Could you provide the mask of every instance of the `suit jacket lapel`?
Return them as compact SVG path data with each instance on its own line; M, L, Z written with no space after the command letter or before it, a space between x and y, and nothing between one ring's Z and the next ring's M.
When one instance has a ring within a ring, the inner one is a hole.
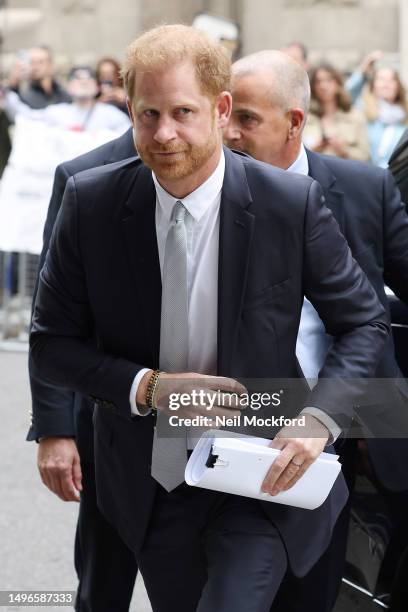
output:
M238 155L224 149L226 163L220 210L219 261L218 292L218 353L217 357L218 373L222 375L228 375L230 371L230 363L235 341L247 278L248 261L253 233L255 217L246 210L252 201L246 177L243 161Z
M151 345L153 364L158 364L160 341L161 293L161 276L156 233L155 214L156 194L150 170L146 166L141 165L131 188L125 205L123 209L122 224L123 235L131 270L133 275L129 282L134 281L140 304L148 330L149 340Z
M326 204L332 211L336 219L343 234L344 234L346 227L346 220L343 203L344 197L344 193L340 190L336 189L336 178L333 174L328 166L324 161L324 157L307 150L307 154L309 165L309 175L314 179L318 181L322 187L326 200Z
M236 155L225 149L226 164L220 210L218 297L218 349L217 353L218 373L228 375L246 284L248 263L255 218L247 209L251 202L251 197L242 160ZM140 304L149 332L153 363L158 363L160 342L161 290L161 277L155 223L155 209L156 195L150 169L141 164L129 191L129 195L123 208L122 223L123 236L129 262Z
M106 164L115 162L129 158L137 155L137 154L133 138L133 132L132 128L128 128L130 129L120 137L114 140L112 144L112 147L108 156L104 162Z

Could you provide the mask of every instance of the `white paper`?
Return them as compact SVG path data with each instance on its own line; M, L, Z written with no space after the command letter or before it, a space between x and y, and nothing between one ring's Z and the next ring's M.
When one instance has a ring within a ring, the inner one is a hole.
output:
M261 491L261 485L272 463L279 455L281 451L268 447L271 440L240 435L231 436L231 432L223 432L212 430L203 435L194 450L186 466L185 479L189 485L263 500L312 510L323 504L329 494L341 468L337 455L322 453L301 478L291 489L272 496ZM213 467L205 467L212 447L214 455L218 455L217 464Z

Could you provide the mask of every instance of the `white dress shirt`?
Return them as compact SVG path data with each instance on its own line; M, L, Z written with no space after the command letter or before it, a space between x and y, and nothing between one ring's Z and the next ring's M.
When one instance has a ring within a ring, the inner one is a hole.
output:
M188 371L211 375L216 374L217 360L217 329L219 226L219 212L225 168L225 159L222 151L218 166L210 177L193 192L183 199L176 198L164 190L153 173L153 179L156 190L156 231L161 273L163 273L163 263L166 240L170 225L171 213L176 202L181 201L189 213L185 219L187 234L187 268L189 309L188 322L189 342ZM333 439L337 438L341 431L333 419L317 408L307 407L302 412L311 414L328 427ZM145 368L138 372L130 390L131 413L140 415L136 403L137 389L142 378L149 369ZM308 162L304 146L294 164L288 170L308 175ZM200 434L196 427L194 438L188 435L188 447L192 448Z
M219 212L225 168L225 158L222 150L220 160L212 175L194 191L183 199L175 198L165 191L153 173L153 179L156 190L156 231L161 272L163 275L163 265L165 246L173 207L177 201L181 201L189 213L185 218L187 234L187 271L189 310L188 319L189 344L188 363L188 371L204 374L215 375L217 367L218 282L219 222ZM138 386L141 379L148 369L142 369L137 375L133 383L130 394L131 412L139 415L135 400Z
M309 300L304 298L296 347L296 354L304 375L312 387L317 381L319 372L323 365L333 341L332 336L326 334L324 325L315 309ZM311 414L317 418L327 426L332 436L332 441L336 440L341 433L340 429L333 419L319 409L312 407L308 407L303 411ZM305 175L309 175L309 167L308 160L305 148L302 143L298 157L295 161L286 171L293 172Z
M315 309L309 300L305 298L302 311L296 347L296 354L305 377L310 381L317 379L320 370L325 360L328 351L332 343L332 338L325 333L324 325ZM286 171L293 172L305 175L309 175L309 167L307 155L303 144L296 160Z

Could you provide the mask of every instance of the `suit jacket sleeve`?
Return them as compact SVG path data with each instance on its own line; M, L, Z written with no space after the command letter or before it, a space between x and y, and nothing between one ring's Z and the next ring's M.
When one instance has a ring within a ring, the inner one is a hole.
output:
M408 216L404 205L401 201L400 193L391 174L387 171L384 175L383 191L384 239L384 281L404 303L408 305Z
M389 331L389 326L385 312L366 276L353 258L332 214L326 206L318 183L314 180L310 189L305 220L304 287L305 295L314 305L326 327L326 331L334 337L334 341L319 375L319 381L308 399L307 405L319 408L332 416L342 429L347 429L354 413L353 408L359 401L363 401L368 378L373 376Z
M91 340L94 332L92 315L88 300L85 273L81 259L78 235L78 213L77 198L74 176L67 183L62 205L51 240L50 246L40 277L38 292L35 307L30 341L32 358L35 366L45 378L58 385L69 387L89 396L127 417L131 418L129 394L134 378L142 366L125 359L117 358L98 349Z
M27 440L37 440L43 437L58 436L75 437L74 412L74 393L70 390L55 386L46 381L39 373L30 355L29 360L29 373L32 401L32 423L27 436ZM60 208L64 192L69 175L63 164L56 168L52 194L44 227L43 242L43 248L40 256L39 267L39 272L44 264L56 218ZM37 276L33 297L33 309L38 289L39 276Z

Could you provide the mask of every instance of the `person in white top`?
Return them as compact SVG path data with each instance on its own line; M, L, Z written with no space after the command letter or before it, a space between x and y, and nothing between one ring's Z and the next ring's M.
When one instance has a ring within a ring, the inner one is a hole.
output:
M11 91L7 92L1 103L10 120L14 121L18 115L34 120L44 122L47 126L56 127L79 132L84 131L110 130L122 135L130 126L130 120L125 114L111 105L97 101L98 86L94 72L88 67L75 67L69 72L67 89L73 102L67 103L52 104L42 109L33 109L23 102L16 93Z

